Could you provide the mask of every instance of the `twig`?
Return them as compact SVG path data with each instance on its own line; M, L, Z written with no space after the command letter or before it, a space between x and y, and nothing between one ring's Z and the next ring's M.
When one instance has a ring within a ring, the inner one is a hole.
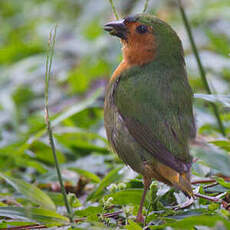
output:
M224 200L217 197L212 197L204 195L199 193L198 193L193 194L197 197L205 199L210 201L213 202L221 204L226 210L230 211L229 209L230 205L230 203L229 203ZM222 197L222 194L221 195Z
M194 198L192 197L190 198L185 202L174 207L173 210L177 211L178 210L187 208L193 204L194 202Z
M223 200L222 203L223 207L227 210L230 211L230 203L227 202Z
M20 230L35 229L43 229L48 227L44 225L34 224L32 225L19 226L15 227L3 228L0 229L3 230Z
M215 186L219 184L216 182L214 183L213 183L203 186L204 189L210 188Z
M54 33L53 35L51 30L48 45L48 50L46 62L46 66L45 83L45 119L46 121L48 134L51 147L54 159L59 182L60 184L65 204L69 217L70 221L73 222L72 211L72 210L69 204L62 177L58 160L57 158L55 146L53 137L51 123L49 117L48 102L49 82L51 76L51 72L52 62L54 54L54 48L55 44L56 36L57 25L55 25L54 29Z
M105 213L103 216L107 218L112 218L117 216L123 212L122 210L119 211L111 213Z
M212 197L204 195L199 193L198 193L193 194L197 197L205 199L216 203L221 203L222 201L222 200L216 197Z
M88 218L83 217L83 218L74 219L74 223L78 223L86 220Z
M177 0L181 14L184 24L185 27L191 44L193 52L195 56L203 83L206 90L208 94L212 94L211 90L208 84L207 78L206 77L206 73L201 61L196 45L192 34L191 27L189 23L184 9L182 4L181 0ZM217 106L215 103L211 102L210 103L210 104L216 117L220 130L223 136L226 136L226 134L224 126L220 117L219 111Z
M208 183L213 183L217 181L214 179L202 179L204 180L200 180L192 181L191 184L195 184Z
M150 0L146 0L145 3L143 11L143 13L145 13L148 7L149 1Z
M114 4L113 1L114 0L109 0L110 3L114 14L117 20L119 20L119 16L116 9Z
M228 176L224 176L223 174L219 173L217 174L215 174L215 176L223 178L225 181L230 182L230 177Z

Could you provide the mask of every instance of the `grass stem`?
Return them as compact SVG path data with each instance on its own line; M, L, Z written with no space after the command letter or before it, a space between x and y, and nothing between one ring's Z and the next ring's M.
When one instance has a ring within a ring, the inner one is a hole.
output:
M146 0L145 3L143 11L144 14L147 10L149 2L149 0Z
M73 222L73 219L72 210L69 204L63 181L59 164L57 157L55 146L52 129L50 120L49 116L48 103L49 81L51 76L51 70L54 53L54 49L56 38L57 25L55 25L54 29L55 30L50 32L50 34L48 44L48 49L46 61L46 65L45 82L45 117L47 128L50 143L54 159L59 182L61 187L61 190L63 195L64 201L69 217L70 221Z
M185 27L191 44L192 49L196 59L200 74L201 78L207 93L210 94L212 94L211 90L208 84L207 78L206 77L206 73L201 61L193 36L190 24L189 23L183 6L181 0L177 0L179 7L180 11L183 21ZM213 111L218 123L219 127L220 130L223 136L226 136L226 134L224 126L222 121L220 115L217 105L214 103L210 102L211 108L212 106Z
M117 20L119 20L119 16L117 12L116 8L113 2L113 0L109 0L110 3L114 14Z

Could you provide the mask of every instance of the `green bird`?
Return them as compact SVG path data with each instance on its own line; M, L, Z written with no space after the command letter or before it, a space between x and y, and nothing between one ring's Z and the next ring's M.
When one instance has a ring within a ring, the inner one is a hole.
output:
M174 30L168 24L154 16L146 14L138 14L138 15L126 17L125 19L108 23L103 28L111 34L120 38L122 45L123 59L113 74L107 87L105 99L104 114L104 121L108 140L114 150L123 161L135 171L143 175L144 187L144 191L137 217L137 221L143 222L142 211L146 193L151 183L153 178L181 190L188 196L192 198L193 194L190 181L190 170L192 163L192 158L189 153L189 141L195 137L196 131L192 106L193 94L187 78L184 59L184 55L181 41Z

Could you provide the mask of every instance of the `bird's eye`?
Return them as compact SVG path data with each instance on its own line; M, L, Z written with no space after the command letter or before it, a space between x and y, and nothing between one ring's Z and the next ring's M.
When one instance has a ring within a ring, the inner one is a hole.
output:
M147 26L145 25L139 25L136 29L137 32L141 34L143 34L147 32L148 30Z

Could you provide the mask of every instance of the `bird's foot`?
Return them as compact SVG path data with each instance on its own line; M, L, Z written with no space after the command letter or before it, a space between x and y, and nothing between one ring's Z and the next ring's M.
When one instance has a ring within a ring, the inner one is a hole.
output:
M174 210L184 209L190 206L194 203L194 198L192 197L185 202L175 207Z
M144 223L144 219L145 220L143 215L142 214L138 214L136 218L136 222L140 223Z

